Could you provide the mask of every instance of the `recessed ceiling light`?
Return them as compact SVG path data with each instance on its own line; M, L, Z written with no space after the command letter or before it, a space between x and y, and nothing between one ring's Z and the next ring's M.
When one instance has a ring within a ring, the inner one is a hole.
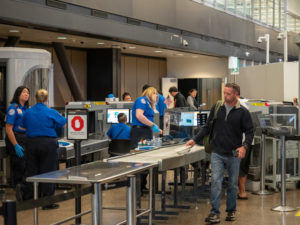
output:
M194 58L198 58L198 56L194 56L196 55L192 56Z
M137 47L131 46L127 48L131 49L135 49Z
M9 30L10 33L19 33L21 31L14 29Z
M179 35L175 34L173 34L173 37L177 37L178 39Z
M68 37L60 36L58 37L57 38L57 39L62 40L66 40L67 38Z
M97 45L104 45L104 43L102 42L97 42Z
M175 54L178 56L183 56L183 54L179 53L180 54Z
M161 53L163 51L159 50L154 51L157 53Z

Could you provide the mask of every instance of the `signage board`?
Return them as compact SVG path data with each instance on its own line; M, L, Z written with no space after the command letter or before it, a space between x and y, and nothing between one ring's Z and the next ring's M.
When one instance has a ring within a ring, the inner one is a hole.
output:
M67 119L68 123L67 128L67 139L70 140L87 140L88 138L88 113L87 109L68 109L67 112Z

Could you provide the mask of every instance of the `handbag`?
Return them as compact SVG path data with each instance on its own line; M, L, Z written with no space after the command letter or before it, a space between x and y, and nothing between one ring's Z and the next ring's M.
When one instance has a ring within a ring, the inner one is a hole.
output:
M212 135L213 131L214 124L216 120L219 109L223 102L221 101L217 101L216 105L215 105L213 118L207 122L209 126L209 133L205 136L203 138L203 143L205 150L205 152L210 154L211 152Z

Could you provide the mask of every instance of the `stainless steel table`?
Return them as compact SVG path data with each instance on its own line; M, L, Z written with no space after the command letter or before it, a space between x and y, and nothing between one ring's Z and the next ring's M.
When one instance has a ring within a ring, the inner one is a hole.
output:
M162 202L161 207L163 214L167 214L165 206L165 189L166 175L166 171L171 169L175 169L174 174L174 204L171 208L187 208L184 206L179 206L177 203L177 184L178 186L177 177L177 168L183 167L192 163L205 159L206 155L205 151L203 146L195 145L189 152L181 153L185 148L185 144L176 145L168 146L152 150L143 151L136 153L108 159L109 161L118 162L150 163L158 165L158 170L162 172ZM195 190L197 186L197 178L195 175L194 180ZM153 200L153 210L153 214L155 211L155 203ZM182 190L184 190L184 184L184 180L182 180ZM184 191L182 192L184 196Z
M150 163L139 163L117 162L104 162L99 161L79 166L68 168L64 170L55 171L27 178L27 182L34 182L34 199L38 199L38 183L56 183L79 184L91 184L93 187L93 191L91 200L92 216L92 225L102 225L102 195L101 184L107 183L121 178L128 177L130 186L127 189L127 224L134 225L136 224L136 217L144 214L149 213L149 225L152 224L152 201L149 197L149 208L144 212L140 213L140 215L136 215L136 199L135 174L149 169L150 181L152 180L153 170L154 165ZM38 224L38 211L35 207L34 220L36 225ZM152 184L151 182L149 191L152 195Z

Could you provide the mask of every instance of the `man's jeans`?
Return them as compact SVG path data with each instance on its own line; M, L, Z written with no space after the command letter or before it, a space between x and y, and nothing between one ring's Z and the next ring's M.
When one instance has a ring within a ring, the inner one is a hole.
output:
M238 187L238 176L239 172L240 160L238 157L231 157L223 156L212 152L211 157L212 178L211 185L211 193L210 195L212 208L210 213L220 214L219 207L220 209L220 203L222 191L222 186L224 175L225 165L228 172L229 180L227 191L226 212L236 211L236 203Z

